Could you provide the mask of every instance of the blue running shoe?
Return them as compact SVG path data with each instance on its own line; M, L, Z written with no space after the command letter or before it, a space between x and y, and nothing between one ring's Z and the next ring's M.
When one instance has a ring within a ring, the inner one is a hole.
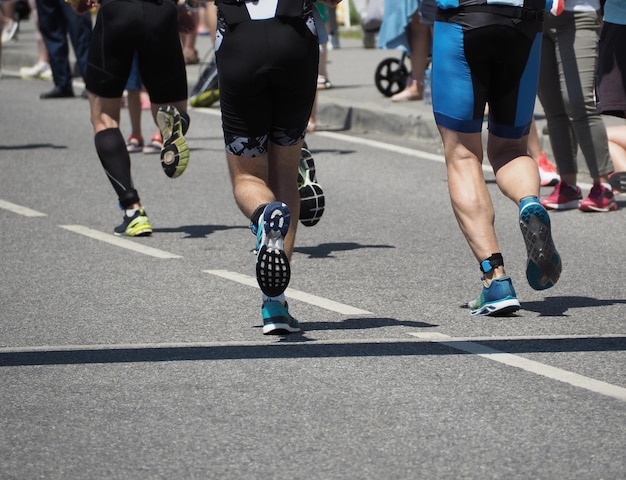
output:
M284 238L289 230L290 220L290 213L286 204L279 202L273 202L267 205L259 219L257 230L257 240L258 250L256 260L256 275L258 283L263 293L270 297L280 296L286 289L290 279L290 265L284 250Z
M468 303L471 315L488 315L497 316L510 314L520 309L520 304L518 300L509 275L494 279L488 287L483 285L482 292L478 298Z
M520 202L519 213L520 226L526 246L528 260L527 261L526 275L530 286L536 290L542 290L550 288L558 281L562 270L562 263L553 241L551 233L550 218L545 208L541 204L536 197L527 197Z
M283 335L300 331L299 322L289 314L287 304L283 305L281 302L275 301L267 301L262 305L263 327L263 334L267 335L268 334Z

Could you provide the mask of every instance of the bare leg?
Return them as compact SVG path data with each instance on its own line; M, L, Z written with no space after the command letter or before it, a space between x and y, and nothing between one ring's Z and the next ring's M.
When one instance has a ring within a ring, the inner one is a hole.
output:
M270 143L269 154L262 157L246 158L227 154L227 158L234 195L237 205L246 217L250 218L259 205L280 201L288 205L292 219L297 220L299 216L300 200L297 186L298 164L302 144L286 147L281 147ZM286 258L291 259L298 221L292 221L284 242Z
M483 154L481 134L465 134L456 132L442 127L438 127L444 144L447 171L449 192L453 210L458 223L477 261L481 261L500 251L494 227L495 213L489 192L486 185L482 169L482 160ZM485 277L486 281L505 275L504 268L500 266L493 270Z
M406 89L392 97L391 101L421 100L423 94L424 74L428 61L432 39L430 26L421 24L418 10L413 15L410 27L410 45L411 51L410 56L412 72L412 77L407 85Z
M626 172L626 125L621 125L617 126L611 126L607 127L607 133L611 158L614 164L615 170L617 172Z

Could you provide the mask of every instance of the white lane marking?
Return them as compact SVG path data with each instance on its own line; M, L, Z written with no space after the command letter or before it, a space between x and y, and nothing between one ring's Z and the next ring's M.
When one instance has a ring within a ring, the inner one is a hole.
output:
M335 132L325 131L316 131L315 135L351 143L356 143L360 145L366 145L370 147L398 153L409 156L418 157L441 163L445 163L445 156L422 151L416 148L404 147L387 143L355 136L351 136Z
M445 157L442 155L434 154L413 148L399 146L382 142L334 132L320 131L316 131L315 134L324 137L346 142L355 143L400 154L421 158L445 164ZM493 169L487 160L482 165L482 170L486 172L493 173ZM591 189L593 185L579 181L578 185L584 189Z
M128 239L109 234L79 225L60 225L60 227L73 232L116 246L154 257L165 259L171 259L182 258L182 256L174 254L158 249L140 244Z
M429 335L424 337L422 333L408 333L412 336L447 346L451 348L469 353L532 373L565 383L626 402L626 388L621 387L568 371L498 350L476 343L477 339L472 339L468 341L447 336L443 334ZM480 341L495 340L495 338L484 338ZM599 337L584 337L587 338L611 338L603 336ZM507 340L514 340L515 337L503 338Z
M0 208L10 211L14 213L29 217L40 217L47 216L45 213L39 212L23 206L16 204L0 199Z
M324 309L347 315L372 315L372 312L367 311L321 297L310 294L290 288L286 288L285 297L301 301ZM258 288L257 280L253 277L235 272L223 270L206 270L204 272L217 276L237 282L251 287Z

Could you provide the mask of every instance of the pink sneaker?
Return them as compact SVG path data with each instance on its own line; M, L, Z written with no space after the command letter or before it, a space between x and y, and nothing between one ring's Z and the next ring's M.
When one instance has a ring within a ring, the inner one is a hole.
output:
M587 198L584 199L580 204L579 208L581 211L592 212L605 212L617 210L618 206L613 193L612 190L601 184L594 184Z
M554 186L560 181L560 177L555 166L547 159L545 152L542 152L542 155L537 159L537 163L540 175L541 186Z
M563 181L558 181L554 190L549 196L541 200L541 204L547 209L562 210L574 209L579 207L580 202L582 199L582 194L581 189L577 186L568 184Z

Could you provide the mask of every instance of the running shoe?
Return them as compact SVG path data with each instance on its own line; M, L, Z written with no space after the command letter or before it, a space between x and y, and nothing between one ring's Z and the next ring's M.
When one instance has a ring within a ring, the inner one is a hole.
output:
M280 301L267 301L262 305L263 327L263 334L267 335L268 334L283 335L300 331L299 322L288 313L288 304L283 305Z
M290 213L286 204L279 202L273 202L268 204L259 218L257 229L257 243L258 249L256 259L256 273L257 281L263 293L270 297L280 296L286 289L290 279L290 267L288 259L284 251L284 238L288 232L290 221Z
M298 179L298 186L300 197L300 210L299 219L302 224L306 226L313 226L317 224L323 215L325 206L325 196L321 186L317 182L315 165L311 152L304 146L301 150Z
M563 181L558 181L554 190L549 196L541 200L541 204L547 209L562 210L574 209L579 207L580 202L582 199L582 194L581 189L577 186L568 184Z
M182 132L182 124L179 111L174 106L161 106L157 113L157 124L160 130L163 140L163 146L161 150L161 163L166 175L172 178L177 178L183 173L187 165L189 158L189 148Z
M138 236L148 236L152 234L152 229L145 211L144 209L138 209L130 218L125 212L122 224L114 228L114 234L120 236L129 236L133 237Z
M492 280L489 286L483 284L483 288L481 294L474 300L468 303L471 315L486 315L497 316L510 314L520 309L520 304L518 300L510 276L503 276Z
M547 211L539 202L536 197L527 197L520 202L519 213L519 221L527 252L527 263L526 274L530 287L536 290L541 290L550 288L558 281L562 268L561 258L557 251L552 238L550 219Z
M618 206L613 193L612 190L601 184L594 184L589 194L580 204L579 209L586 212L606 212L618 210Z
M537 160L537 164L540 176L540 182L541 186L556 186L559 181L560 181L560 177L555 166L549 161L544 151L542 154Z
M613 188L615 192L620 193L626 193L626 172L616 172L609 176L609 182Z

